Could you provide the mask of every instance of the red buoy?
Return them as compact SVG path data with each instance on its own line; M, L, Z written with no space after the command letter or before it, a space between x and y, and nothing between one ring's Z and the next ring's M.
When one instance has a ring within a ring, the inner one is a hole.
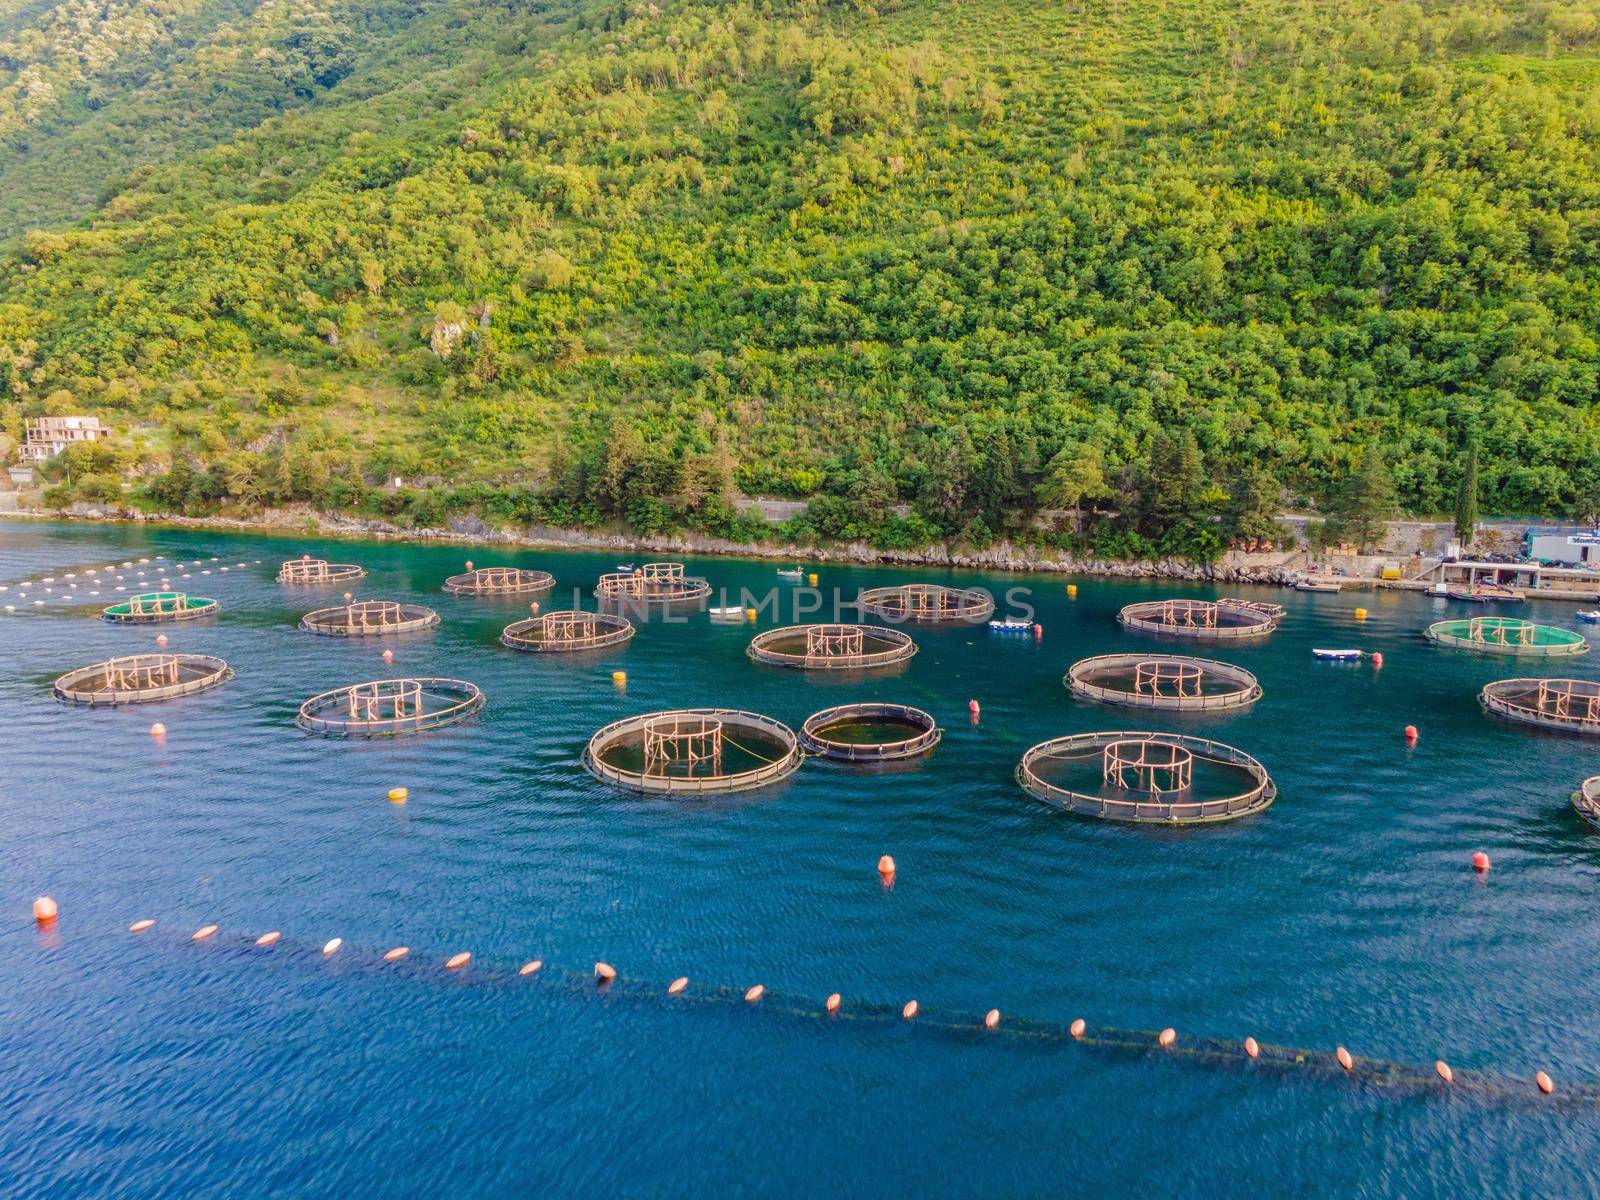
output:
M40 896L33 902L32 911L36 922L42 925L49 924L55 921L58 915L58 903L48 896Z
M1176 1042L1176 1032L1174 1028L1169 1027L1162 1030L1158 1036L1158 1044L1163 1048L1169 1048Z
M1473 854L1472 859L1472 863L1474 870L1480 873L1486 873L1490 868L1490 858L1485 852L1479 851Z
M1418 740L1418 729L1413 725L1407 725L1404 730L1404 736L1406 741L1414 743Z
M902 1010L902 1015L904 1019L910 1020L915 1018L919 1011L919 1005L917 1001L913 999L906 1002Z
M617 977L617 972L613 967L604 962L597 962L594 967L594 973L598 981L602 984L609 983Z
M1553 1081L1550 1075L1541 1070L1535 1074L1535 1081L1537 1086L1541 1093L1548 1095L1553 1093L1554 1087Z
M896 865L892 856L885 854L880 857L877 866L878 873L883 877L887 879L895 875L896 871Z
M1001 1016L1000 1010L996 1009L991 1009L986 1015L984 1021L986 1028L993 1029L997 1027L1000 1022Z
M840 994L836 993L829 995L825 1003L826 1012L832 1013L837 1012L842 1001Z
M1260 1049L1258 1042L1253 1036L1248 1036L1244 1042L1244 1050L1248 1057L1255 1059L1259 1057Z
M975 699L969 700L969 711L971 715L975 717L980 714L980 707L979 702Z
M1384 664L1384 659L1381 652L1374 652L1371 656L1371 662L1374 669L1381 669Z
M1346 1071L1351 1071L1353 1068L1353 1057L1347 1049L1341 1045L1336 1049L1336 1058L1340 1066Z
M1069 1028L1070 1035L1075 1039L1079 1039L1083 1037L1086 1030L1086 1023L1081 1017L1073 1021Z

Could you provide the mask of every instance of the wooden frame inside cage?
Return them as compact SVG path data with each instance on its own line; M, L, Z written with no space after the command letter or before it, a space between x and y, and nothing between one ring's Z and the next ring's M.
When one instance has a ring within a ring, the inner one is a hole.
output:
M100 618L115 623L133 624L183 621L212 615L220 609L216 599L189 595L179 592L162 591L134 595L103 610Z
M654 562L643 564L634 571L602 574L593 593L600 600L609 602L654 603L675 603L701 600L711 594L711 586L706 579L686 576L684 564L677 562Z
M1510 720L1554 730L1591 735L1600 734L1600 682L1567 678L1541 679L1522 678L1496 681L1485 686L1479 696L1480 703L1487 711Z
M1205 738L1181 734L1119 731L1069 735L1030 747L1019 763L1015 775L1022 789L1043 802L1066 811L1110 821L1171 825L1212 823L1240 818L1265 810L1277 797L1277 789L1263 766L1255 758L1235 748ZM1040 771L1055 761L1100 766L1101 790L1097 793L1083 792L1060 786L1044 778ZM1208 770L1236 772L1245 788L1234 794L1203 799L1192 799L1195 763L1206 763Z
M295 723L308 732L341 737L385 737L424 732L456 724L476 714L486 704L482 689L466 681L433 677L410 677L361 682L325 692L302 702Z
M334 563L305 554L299 559L286 560L281 564L277 578L279 583L293 585L329 585L354 581L366 577L365 569L357 564Z
M435 627L441 620L436 612L423 606L385 600L351 601L353 602L308 612L298 624L301 629L318 635L351 637L399 634Z
M53 692L61 700L93 706L153 702L183 697L214 688L232 678L233 672L224 660L209 655L166 653L162 652L118 657L68 672L54 681Z
M615 614L586 612L579 610L558 610L522 620L506 626L501 635L502 644L519 651L552 653L597 650L623 643L634 637L635 627L626 618Z
M1074 663L1063 680L1071 692L1082 699L1130 707L1177 710L1218 710L1247 706L1260 698L1263 692L1254 674L1243 668L1215 660L1188 656L1122 653L1091 657Z
M988 592L980 588L958 588L935 584L915 583L903 585L866 589L858 594L856 604L860 611L886 620L922 623L960 622L973 623L987 620L994 613L994 600Z
M541 595L553 590L556 581L549 572L502 566L480 567L448 578L443 585L444 592L457 595L487 597Z
M1222 640L1240 640L1263 636L1275 629L1281 620L1282 606L1234 601L1213 601L1174 598L1129 604L1119 611L1118 620L1127 629L1160 634Z
M604 782L646 793L678 793L702 795L743 791L766 786L788 777L799 767L805 755L794 732L778 721L757 713L725 709L687 709L648 713L616 721L596 732L585 747L582 760L585 769ZM760 762L754 768L726 772L724 762L729 745ZM625 750L638 750L644 763L640 769L611 760ZM758 739L775 753L761 753L750 747Z
M1587 638L1574 631L1535 623L1518 618L1497 616L1477 616L1435 622L1425 630L1425 637L1438 645L1478 652L1520 657L1565 657L1585 654L1589 649Z
M758 633L747 647L747 656L759 663L806 670L860 670L889 666L907 661L916 653L917 647L909 635L900 630L885 627L847 624L816 624L780 627Z

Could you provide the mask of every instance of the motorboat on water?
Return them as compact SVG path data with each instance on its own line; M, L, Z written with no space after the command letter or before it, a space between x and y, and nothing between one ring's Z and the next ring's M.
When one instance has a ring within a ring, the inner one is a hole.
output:
M989 628L997 632L1030 632L1034 627L1034 623L1018 619L997 619L988 622Z
M1339 661L1353 661L1358 660L1363 656L1363 652L1358 649L1313 648L1312 652L1315 658Z

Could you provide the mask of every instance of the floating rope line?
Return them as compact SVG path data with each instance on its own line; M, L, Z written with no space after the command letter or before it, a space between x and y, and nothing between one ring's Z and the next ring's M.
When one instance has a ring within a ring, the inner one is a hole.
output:
M602 962L586 973L547 964L536 958L511 967L458 950L448 955L400 947L385 951L348 947L338 938L322 944L271 934L222 933L212 924L193 932L157 930L163 944L225 953L239 960L269 954L307 965L336 958L341 971L375 975L402 973L407 978L448 980L451 985L506 988L535 984L552 993L663 1007L758 1007L771 1015L817 1023L915 1027L921 1034L966 1041L983 1037L1064 1049L1078 1047L1105 1054L1166 1059L1202 1067L1244 1069L1287 1076L1292 1073L1356 1083L1399 1095L1446 1094L1485 1103L1536 1103L1586 1109L1600 1107L1600 1083L1557 1084L1543 1071L1524 1079L1490 1071L1451 1068L1441 1060L1429 1068L1352 1054L1343 1047L1317 1050L1258 1042L1255 1038L1231 1039L1088 1025L1081 1018L1066 1024L991 1010L984 1014L929 1010L914 999L901 1004L831 995L826 1000L773 990L760 984L735 986L680 977L669 982L625 977ZM129 926L129 935L145 940L155 925L146 917Z

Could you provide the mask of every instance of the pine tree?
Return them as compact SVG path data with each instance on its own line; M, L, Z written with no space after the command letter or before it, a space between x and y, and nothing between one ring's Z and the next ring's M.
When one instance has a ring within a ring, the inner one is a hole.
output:
M1478 519L1479 466L1479 451L1477 442L1473 439L1468 446L1461 484L1456 501L1454 519L1456 537L1463 547L1470 546Z

